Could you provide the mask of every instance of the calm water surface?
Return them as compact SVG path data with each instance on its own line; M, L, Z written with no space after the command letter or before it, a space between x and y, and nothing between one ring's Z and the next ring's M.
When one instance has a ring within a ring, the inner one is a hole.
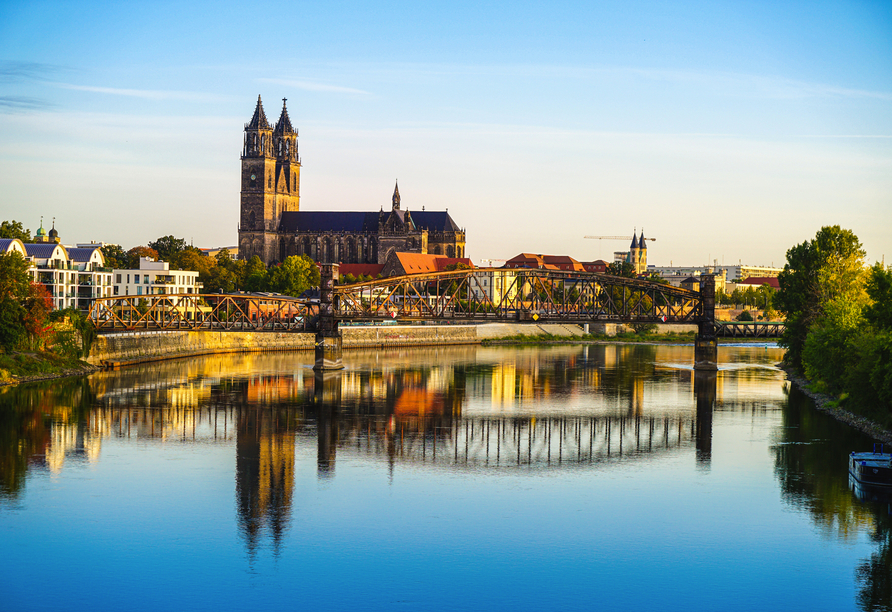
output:
M845 459L850 450L870 448L871 441L815 411L808 400L790 388L775 365L783 354L773 347L721 347L718 375L694 377L691 346L561 346L516 349L471 347L347 353L345 371L316 379L306 353L225 355L155 364L0 391L0 610L326 609L331 610L891 610L889 500L861 500L849 489Z

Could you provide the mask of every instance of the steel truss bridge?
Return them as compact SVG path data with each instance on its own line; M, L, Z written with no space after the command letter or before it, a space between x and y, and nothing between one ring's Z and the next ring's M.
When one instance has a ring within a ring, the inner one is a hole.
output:
M782 327L778 324L726 324L714 321L713 307L702 293L648 281L591 273L527 269L476 269L400 276L338 286L336 273L331 279L324 278L321 302L281 296L250 294L196 294L125 296L95 299L88 316L98 331L177 330L316 331L324 328L327 319L329 329L338 322L371 322L397 319L401 321L497 322L502 321L556 323L616 322L621 323L711 323L717 337L777 337Z

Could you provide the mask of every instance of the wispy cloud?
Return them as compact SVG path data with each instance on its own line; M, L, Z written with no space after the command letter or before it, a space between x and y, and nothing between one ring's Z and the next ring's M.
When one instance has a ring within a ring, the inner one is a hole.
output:
M364 95L369 95L369 92L358 89L315 82L296 80L278 79L260 78L259 82L271 83L304 90L309 91L333 93L359 94Z
M42 80L51 75L64 70L64 68L56 65L33 62L17 61L0 61L0 82L29 81Z
M194 92L166 90L154 90L119 88L79 85L63 83L55 83L57 87L73 90L90 92L152 100L172 100L191 101L195 102L216 100L219 98L213 95Z
M13 113L47 109L54 106L46 101L36 98L21 96L0 96L0 112Z

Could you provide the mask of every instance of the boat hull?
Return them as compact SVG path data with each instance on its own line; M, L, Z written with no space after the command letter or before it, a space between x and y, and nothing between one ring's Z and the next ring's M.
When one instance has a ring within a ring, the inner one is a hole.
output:
M861 453L852 452L850 456L849 467L849 473L856 481L864 485L884 487L892 487L892 454L886 453L865 452Z

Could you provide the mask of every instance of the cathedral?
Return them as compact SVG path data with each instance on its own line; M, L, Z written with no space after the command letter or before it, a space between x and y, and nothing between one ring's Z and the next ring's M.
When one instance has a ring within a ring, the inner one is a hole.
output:
M319 211L300 211L300 165L298 150L298 133L292 126L284 100L280 117L274 127L269 124L259 95L254 113L244 129L244 142L241 159L241 188L239 232L239 258L249 259L256 255L267 265L279 262L292 255L307 255L318 263L359 263L384 264L391 252L438 254L458 258L465 258L465 231L458 226L447 212L403 210L397 185L394 190L389 210L363 212Z

